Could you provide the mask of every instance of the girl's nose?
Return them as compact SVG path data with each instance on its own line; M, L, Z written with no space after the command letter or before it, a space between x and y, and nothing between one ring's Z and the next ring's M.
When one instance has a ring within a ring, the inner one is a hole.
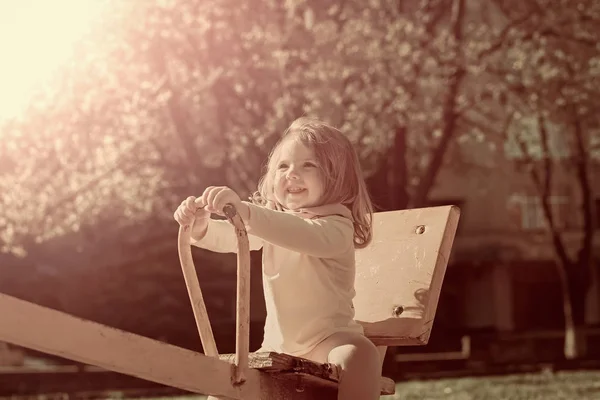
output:
M291 180L295 180L299 178L299 176L295 168L290 168L288 171L287 175L287 179Z

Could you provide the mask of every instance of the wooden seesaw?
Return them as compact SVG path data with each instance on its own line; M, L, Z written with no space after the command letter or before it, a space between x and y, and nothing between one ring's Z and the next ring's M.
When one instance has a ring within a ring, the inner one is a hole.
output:
M192 260L189 227L180 227L178 244L180 259L205 355L199 353L79 318L0 293L0 340L24 347L196 393L213 395L225 399L336 399L340 370L336 365L315 363L301 358L275 353L249 353L250 258L247 234L241 219L232 206L226 206L224 212L237 231L238 250L236 354L219 356ZM375 213L374 218L374 240L368 247L356 252L357 267L355 308L356 318L363 326L366 334L379 348L383 359L387 346L424 345L428 343L434 319L442 283L456 230L460 212L454 205L428 208ZM381 394L394 394L395 382L382 376Z

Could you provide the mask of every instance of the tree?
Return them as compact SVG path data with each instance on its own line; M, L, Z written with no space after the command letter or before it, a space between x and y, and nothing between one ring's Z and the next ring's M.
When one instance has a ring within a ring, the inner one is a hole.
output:
M171 213L183 197L210 184L228 184L243 193L259 171L258 166L265 154L260 142L270 114L255 107L270 101L236 92L239 79L242 93L249 87L260 91L270 67L251 64L254 51L264 44L261 37L243 39L256 27L245 18L244 11L223 1L216 8L199 1L178 3L115 2L113 17L105 26L106 30L86 38L78 48L78 59L59 73L51 86L42 89L30 106L25 118L5 122L1 128L3 140L0 145L0 186L7 196L2 196L2 251L16 254L22 260L11 259L11 266L19 265L20 283L5 289L11 293L85 317L125 328L129 317L115 320L114 314L107 313L119 299L145 305L160 315L171 315L155 299L166 299L164 282L175 281L180 283L179 291L171 293L171 304L189 306L173 250L177 231ZM215 279L224 263L200 251L198 263ZM215 58L209 47L226 50L224 35L237 36L238 51ZM147 284L131 286L136 273L155 276ZM42 287L65 295L58 300L38 293ZM58 278L44 281L41 269ZM209 308L216 308L220 299L211 297ZM208 22L212 35L201 35ZM106 271L122 270L117 279ZM169 259L174 261L168 269L163 262ZM246 171L256 171L254 175L241 175ZM256 73L260 79L246 79ZM239 32L228 26L241 27Z
M304 88L298 98L304 112L323 115L341 127L358 146L366 173L370 178L372 195L380 209L401 208L408 206L422 206L442 166L444 157L457 133L459 90L467 73L462 52L465 7L462 1L424 1L422 5L388 1L376 2L366 9L363 2L344 1L326 7L310 1L298 2L294 12L304 16L304 26L299 23L299 29L308 44L306 59L288 59L286 74L291 85Z
M164 3L116 3L113 17L105 32L98 32L80 45L78 61L63 69L55 81L32 102L26 119L8 122L3 126L2 159L3 190L15 195L3 197L4 220L4 248L23 252L34 241L40 242L71 231L79 231L84 226L94 227L103 220L120 221L111 229L101 229L109 237L125 227L152 219L170 217L174 202L196 189L199 184L225 183L247 192L247 183L256 179L257 174L249 176L242 172L255 170L266 154L246 130L258 133L264 121L247 123L253 115L263 115L261 110L243 107L244 95L223 91L236 88L237 80L258 88L262 81L245 79L249 61L238 54L225 54L217 60L207 47L225 48L223 34L238 35L238 45L246 31L234 32L228 25L236 27L244 20L243 8L230 7L232 13L223 13L228 2L221 2L220 7L209 7L202 2ZM212 25L212 34L201 35L209 21ZM262 41L258 39L243 43L252 46ZM99 229L95 229L94 242L98 240Z
M568 7L566 2L561 2L561 6L545 7L543 2L531 1L525 2L497 1L507 18L515 23L500 54L502 58L487 66L487 70L496 75L504 109L504 126L508 135L509 147L521 170L529 175L537 193L546 221L547 233L553 249L552 258L557 267L562 287L565 324L565 357L574 358L582 354L583 348L575 332L584 325L585 306L591 278L598 275L593 269L593 243L595 215L591 172L598 168L598 158L594 156L593 144L598 140L600 120L592 110L598 109L600 94L597 83L599 72L600 53L596 44L600 38L600 10L595 2L583 1L576 8ZM568 237L573 236L558 220L551 199L560 185L573 189L577 216L575 226L578 232L576 245L569 243Z
M415 20L410 10L393 2L374 3L365 10L363 3L349 1L326 5L305 1L285 3L258 0L235 7L226 0L211 2L116 2L112 20L81 44L78 58L32 106L26 121L14 121L5 127L5 183L22 182L13 189L22 198L41 197L42 204L29 205L7 197L4 208L12 210L5 222L4 247L32 251L34 238L38 241L82 229L89 233L88 246L97 246L101 232L116 241L125 228L152 223L157 232L179 199L205 185L226 183L248 194L260 175L260 164L289 120L305 112L339 123L359 148L368 175L382 169L380 160L396 160L400 175L393 179L396 195L404 183L413 184L407 172L421 171L424 159L430 167L416 193L420 203L431 186L455 131L457 86L465 72L453 62L460 37L463 1L455 1L451 19L445 13L446 1L431 1ZM453 83L448 89L437 90L448 78ZM44 168L48 176L29 173ZM398 36L404 39L397 52ZM405 154L397 153L404 142ZM389 148L395 148L394 157L390 157ZM95 224L105 220L104 229Z
M368 176L381 209L423 206L440 170L466 162L460 141L473 133L469 129L486 119L474 117L473 110L486 117L500 114L494 105L479 101L487 92L495 103L508 96L503 85L482 84L497 72L495 66L509 49L523 47L516 39L530 21L529 14L506 17L501 30L488 22L483 3L460 0L427 0L420 3L389 1L365 2L348 0L335 2L254 0L240 4L229 0L112 2L111 19L81 42L75 60L32 102L26 119L9 121L2 126L0 188L8 194L0 199L5 214L0 219L2 251L25 257L33 264L43 260L74 269L83 264L100 270L116 264L154 265L156 276L164 277L154 260L170 251L176 233L171 214L182 198L211 184L226 184L247 195L254 189L267 153L289 121L305 113L337 124L355 143Z

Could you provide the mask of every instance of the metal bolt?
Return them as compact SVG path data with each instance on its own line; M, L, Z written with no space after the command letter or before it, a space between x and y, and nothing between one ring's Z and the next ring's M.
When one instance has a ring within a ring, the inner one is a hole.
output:
M423 225L418 225L416 229L416 233L419 234L419 235L424 233L425 231L425 226Z
M404 309L402 306L395 306L393 310L393 315L394 317L398 317L403 313Z

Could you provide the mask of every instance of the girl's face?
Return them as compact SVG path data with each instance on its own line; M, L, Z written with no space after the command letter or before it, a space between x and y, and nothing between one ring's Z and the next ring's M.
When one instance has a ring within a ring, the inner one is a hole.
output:
M284 142L279 149L275 165L274 184L274 192L276 200L287 209L294 210L318 205L324 193L324 185L319 166L315 155L313 151L300 142L292 139Z

